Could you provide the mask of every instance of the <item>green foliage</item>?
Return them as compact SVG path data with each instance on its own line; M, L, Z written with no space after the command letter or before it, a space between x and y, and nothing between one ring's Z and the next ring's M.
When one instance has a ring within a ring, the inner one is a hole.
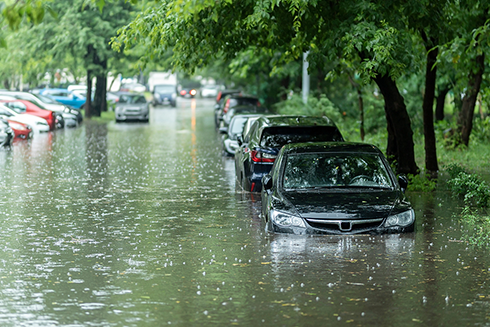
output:
M310 97L305 105L303 102L301 95L294 94L287 100L283 101L276 104L275 109L278 113L288 115L298 115L321 116L327 116L335 122L341 122L342 116L338 108L330 101L326 95L321 95L320 98Z
M462 239L471 245L479 247L489 247L490 231L490 215L477 209L473 209L469 207L464 207L462 211L461 217L461 221L466 224L467 230L463 231Z
M479 207L487 207L490 196L490 189L489 185L475 174L470 174L462 170L462 168L454 166L450 168L450 173L453 177L447 182L449 188L453 194L463 195L465 204L467 206L475 205Z
M429 176L421 174L416 175L410 174L407 175L407 176L409 180L409 184L408 188L410 191L417 192L426 192L426 193L434 191L437 185L437 179L433 179L429 178Z

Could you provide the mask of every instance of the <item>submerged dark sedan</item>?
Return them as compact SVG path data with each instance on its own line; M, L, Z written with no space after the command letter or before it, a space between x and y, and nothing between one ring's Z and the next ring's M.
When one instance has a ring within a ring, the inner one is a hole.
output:
M379 149L372 145L360 143L337 143L324 142L314 143L289 144L282 148L270 174L263 176L262 203L262 216L265 220L268 231L299 234L327 234L390 233L413 232L415 218L414 211L403 193L408 183L406 178L400 176L397 180L386 159Z

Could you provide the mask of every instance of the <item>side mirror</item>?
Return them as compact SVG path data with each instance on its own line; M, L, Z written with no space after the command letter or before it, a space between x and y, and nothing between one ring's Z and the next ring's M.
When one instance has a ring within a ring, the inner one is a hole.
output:
M408 185L409 182L407 177L404 175L399 175L398 177L398 181L403 192L407 189Z
M271 190L273 185L272 178L272 176L268 174L266 176L265 174L263 178L262 179L262 185L264 190L267 191Z
M219 129L219 133L222 134L227 134L228 129L225 127L220 127Z
M237 142L239 146L242 146L243 142L243 138L242 135L238 135L237 138Z

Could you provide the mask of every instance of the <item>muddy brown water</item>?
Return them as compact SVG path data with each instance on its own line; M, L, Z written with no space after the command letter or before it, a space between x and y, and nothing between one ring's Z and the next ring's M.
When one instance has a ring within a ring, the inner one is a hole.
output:
M9 150L0 150L0 326L161 326L165 325L309 326L348 324L355 326L480 326L490 325L489 262L488 251L475 249L461 241L462 225L458 218L459 204L443 187L433 194L407 193L416 211L417 232L405 235L365 236L299 236L266 234L259 216L260 201L247 194L234 193L234 161L221 156L219 138L214 130L212 100L180 100L176 109L166 108L152 109L150 124L99 124L85 121L79 128L38 135L30 142L18 142Z

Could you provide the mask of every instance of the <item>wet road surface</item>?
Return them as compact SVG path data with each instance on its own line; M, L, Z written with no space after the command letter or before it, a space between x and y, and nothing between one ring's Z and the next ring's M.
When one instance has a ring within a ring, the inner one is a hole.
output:
M164 325L317 326L333 323L361 326L480 326L490 325L490 262L487 251L474 249L460 241L462 224L458 219L458 203L442 188L433 194L408 193L417 216L417 232L406 235L365 236L306 236L272 235L265 233L259 217L260 202L247 194L235 193L233 160L221 156L219 137L214 130L212 100L182 99L176 108L152 108L150 123L99 124L87 121L79 128L38 135L30 142L18 142L11 148L0 152L0 326L160 326Z

